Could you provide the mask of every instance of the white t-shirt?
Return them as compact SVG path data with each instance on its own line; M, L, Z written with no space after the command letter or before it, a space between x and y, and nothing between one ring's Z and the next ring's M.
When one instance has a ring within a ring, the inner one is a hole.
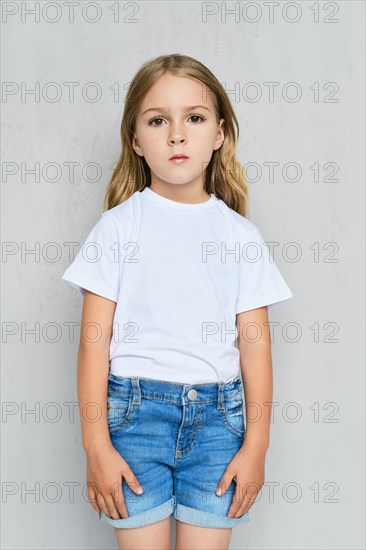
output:
M267 305L271 308L281 302L293 297L256 225L230 208L213 194L208 201L195 204L185 204L168 199L146 187L142 192L136 191L129 199L105 212L90 232L84 244L62 278L83 293L85 289L116 302L113 331L110 347L110 373L126 377L142 377L188 384L228 381L240 374L240 357L237 340L236 314Z

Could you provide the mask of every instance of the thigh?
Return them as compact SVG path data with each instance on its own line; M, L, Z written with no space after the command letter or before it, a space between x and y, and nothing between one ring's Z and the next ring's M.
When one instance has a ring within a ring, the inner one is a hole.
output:
M230 543L232 532L232 528L223 529L202 527L185 523L177 520L176 525L176 541L175 550L227 550Z
M170 550L171 546L171 526L170 517L168 517L163 520L147 526L131 529L126 529L116 528L115 531L118 546L120 550L140 549L147 550Z

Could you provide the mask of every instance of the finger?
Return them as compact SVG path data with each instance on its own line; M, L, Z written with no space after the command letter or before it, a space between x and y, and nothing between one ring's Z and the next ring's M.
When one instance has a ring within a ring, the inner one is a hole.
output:
M124 518L128 518L129 516L128 511L124 500L123 502L119 502L117 506L116 507L118 511L118 512L122 519Z
M109 517L115 520L126 518L128 515L126 509L126 515L124 514L120 516L120 514L115 505L115 503L112 494L108 495L105 495L104 499L106 503L106 506L108 510L108 513Z
M97 502L100 509L106 516L109 516L109 512L107 507L103 496L101 492L98 492L96 498L97 498Z
M100 509L98 505L97 498L98 489L96 483L87 483L87 493L88 499L91 505L96 512L99 513Z
M235 491L232 502L227 515L229 517L235 517L238 511L241 507L243 503L243 499L240 493L240 489L238 484L237 486L236 491Z
M249 511L255 501L257 494L253 493L251 493L249 489L245 493L245 495L241 497L242 501L240 506L239 508L236 512L233 517L237 517L236 518L240 517Z
M244 500L239 507L232 517L237 518L239 518L243 516L249 510L250 506L247 500Z
M248 513L251 508L253 504L253 502L248 502L246 499L234 517L240 517L245 514Z
M129 466L127 462L125 462L125 466L121 472L126 482L132 491L139 495L143 493L144 492L143 488L134 474Z
M122 518L127 518L128 516L128 512L125 501L122 488L122 483L123 477L120 484L117 487L113 494L114 504L117 510L121 517Z
M229 470L226 470L217 487L216 491L216 495L219 496L223 496L232 482L235 473Z

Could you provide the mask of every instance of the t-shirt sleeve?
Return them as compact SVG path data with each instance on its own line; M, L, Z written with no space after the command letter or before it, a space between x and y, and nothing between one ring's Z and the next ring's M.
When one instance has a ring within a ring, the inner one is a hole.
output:
M83 296L87 290L113 301L118 302L120 279L119 244L118 231L114 219L105 213L104 213L92 229L74 260L66 270L62 278L73 287L80 291Z
M254 231L249 238L241 239L240 245L240 260L239 291L236 304L236 314L268 305L269 310L280 303L293 297L292 293L281 274L270 252L268 245L266 245L262 235L256 226Z

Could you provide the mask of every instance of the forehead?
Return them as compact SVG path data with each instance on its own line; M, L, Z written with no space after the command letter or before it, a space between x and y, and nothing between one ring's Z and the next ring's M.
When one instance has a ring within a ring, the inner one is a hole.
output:
M140 106L140 114L147 109L155 107L164 107L167 111L178 110L184 110L187 106L202 105L213 111L214 107L212 92L205 84L197 79L189 77L176 76L168 73L166 73L157 80L147 92Z

